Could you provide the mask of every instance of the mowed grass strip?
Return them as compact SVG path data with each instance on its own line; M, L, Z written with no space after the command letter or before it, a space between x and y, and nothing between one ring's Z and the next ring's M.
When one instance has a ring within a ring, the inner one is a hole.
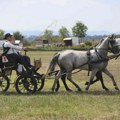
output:
M82 72L73 75L73 77L76 83L81 87L82 91L83 92L77 92L77 90L68 80L67 82L69 86L73 91L74 92L66 92L64 87L61 81L60 82L61 87L58 93L53 93L52 94L51 89L53 82L53 78L49 79L46 79L45 85L43 90L32 95L20 95L16 92L14 87L11 85L9 90L5 93L0 93L0 119L3 120L56 120L62 120L60 119L67 120L102 120L100 119L107 120L119 120L120 112L120 92L115 91L111 80L105 74L104 77L105 85L111 90L108 92L104 91L101 86L100 82L98 82L91 86L89 91L87 92L85 91L85 87L84 83L88 80L87 72L85 71L80 71ZM38 51L40 52L31 52L27 54L31 57L32 64L35 57L37 59L41 56L43 65L39 72L44 74L52 57L52 55L56 52L44 52ZM120 59L116 60L111 60L108 67L115 77L117 83L120 89L120 70L119 72L120 66L119 61ZM15 72L12 77L12 82L15 78Z

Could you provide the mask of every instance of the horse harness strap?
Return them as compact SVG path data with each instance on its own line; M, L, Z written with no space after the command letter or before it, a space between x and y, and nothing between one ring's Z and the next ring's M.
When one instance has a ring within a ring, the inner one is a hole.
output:
M97 49L95 49L96 54L98 58L98 60L93 61L91 60L92 56L91 57L90 48L87 52L88 62L87 61L88 67L88 77L93 64L98 63L105 62L109 60L109 58L103 58L97 51Z
M96 54L99 60L100 57L100 59L104 59L103 58L98 52L96 48L95 49Z
M88 62L88 77L90 72L91 66L91 57L90 48L87 52Z
M11 47L4 47L5 42L2 46L3 46L3 51L2 56L6 55L8 52L10 48Z

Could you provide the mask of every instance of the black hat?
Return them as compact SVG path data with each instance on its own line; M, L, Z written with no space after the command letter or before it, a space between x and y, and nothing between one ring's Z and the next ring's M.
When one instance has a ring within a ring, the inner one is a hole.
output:
M8 39L6 38L12 36L10 33L6 33L4 39Z

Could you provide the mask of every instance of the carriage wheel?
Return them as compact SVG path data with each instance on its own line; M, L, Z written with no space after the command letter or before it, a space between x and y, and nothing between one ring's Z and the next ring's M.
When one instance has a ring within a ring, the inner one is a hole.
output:
M10 79L6 76L0 76L0 91L2 92L6 92L8 89L10 85Z
M37 88L37 84L36 81L33 76L27 75L22 75L18 77L15 83L15 87L17 92L21 94L27 94L25 93L31 94L35 92Z
M37 84L37 91L41 91L43 89L45 80L46 79L42 79L43 74L35 73L34 76L35 80L36 78Z

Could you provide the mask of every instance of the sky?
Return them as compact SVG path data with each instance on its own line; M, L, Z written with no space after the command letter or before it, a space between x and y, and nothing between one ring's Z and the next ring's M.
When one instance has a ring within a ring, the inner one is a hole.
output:
M115 33L116 32L120 32L120 0L0 0L0 29L2 29L6 31L9 30L18 31L16 30L23 31L30 31L37 30L42 31L46 29L51 29L49 30L57 31L63 26L65 26L69 31L74 26L77 21L81 21L83 23L88 27L88 31L107 31Z

